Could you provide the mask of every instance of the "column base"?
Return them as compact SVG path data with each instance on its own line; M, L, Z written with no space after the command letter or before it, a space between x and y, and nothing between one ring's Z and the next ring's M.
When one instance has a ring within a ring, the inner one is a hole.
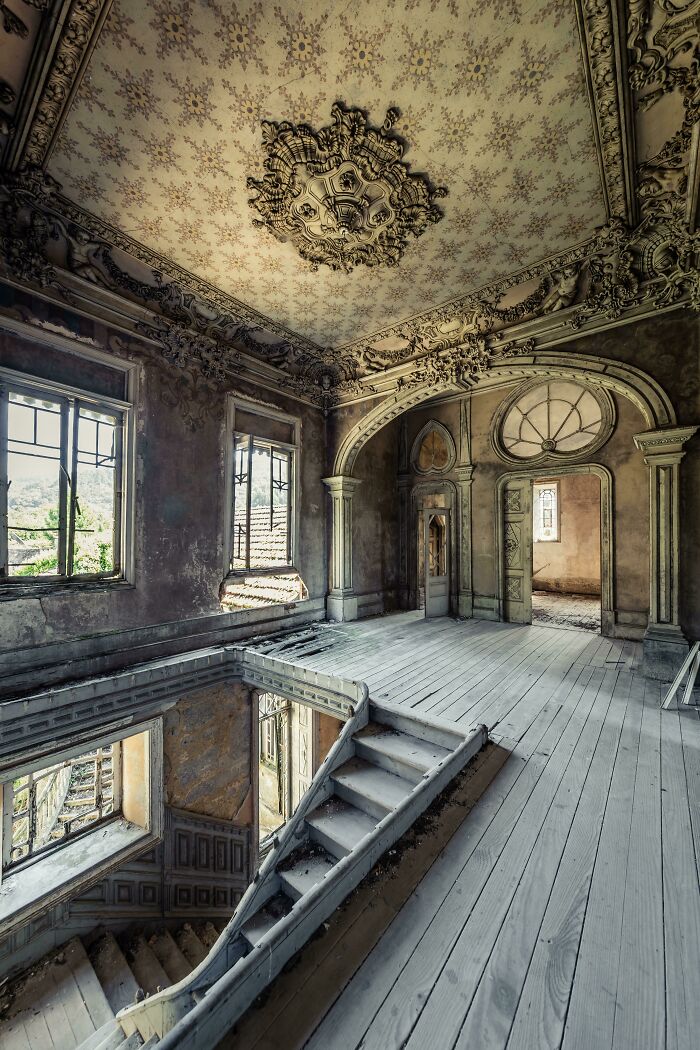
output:
M463 619L468 619L473 617L473 591L460 591L458 597L458 616Z
M672 681L687 655L689 647L688 642L678 625L658 624L650 624L646 631L643 641L643 654L642 671L645 676L660 681Z
M326 609L327 619L341 622L357 620L358 616L358 601L356 595L329 594L326 599Z

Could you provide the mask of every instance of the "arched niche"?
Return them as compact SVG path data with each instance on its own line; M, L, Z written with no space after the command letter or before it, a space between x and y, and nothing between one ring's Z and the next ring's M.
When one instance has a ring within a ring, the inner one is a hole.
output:
M410 459L412 469L417 475L445 474L453 468L457 455L454 441L448 429L439 421L431 419L421 429L415 439L411 448Z

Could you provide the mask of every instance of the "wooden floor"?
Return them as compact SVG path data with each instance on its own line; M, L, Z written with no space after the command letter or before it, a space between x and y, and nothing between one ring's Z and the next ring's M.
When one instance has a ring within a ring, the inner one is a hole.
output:
M321 670L366 680L371 696L462 724L484 721L510 755L370 951L358 957L355 972L324 999L304 998L304 984L294 990L294 972L285 977L308 1015L303 1039L286 1031L282 1006L260 1014L245 1048L336 1050L452 1049L565 1050L696 1050L700 1044L700 723L697 710L660 712L661 687L638 673L639 645L570 630L480 622L428 621L413 613L318 629L313 638L276 646L275 655Z

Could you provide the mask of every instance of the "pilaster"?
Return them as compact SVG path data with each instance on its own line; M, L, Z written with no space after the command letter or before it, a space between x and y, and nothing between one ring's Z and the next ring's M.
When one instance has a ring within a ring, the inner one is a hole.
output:
M696 433L698 426L686 427L671 427L644 432L634 436L635 445L643 454L650 471L650 604L649 621L644 640L644 655L643 670L647 676L664 680L672 678L679 668L689 648L679 622L680 547L680 464L684 454L683 445Z
M330 572L330 589L326 601L327 615L329 619L344 621L357 619L357 598L353 589L352 565L353 561L352 538L352 501L354 493L361 481L342 474L323 479L331 495L332 513L331 517L332 531L332 542Z

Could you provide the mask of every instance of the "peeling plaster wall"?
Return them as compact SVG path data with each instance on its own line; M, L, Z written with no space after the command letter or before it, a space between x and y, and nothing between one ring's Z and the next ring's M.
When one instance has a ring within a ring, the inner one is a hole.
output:
M637 627L646 625L649 600L649 472L633 442L633 435L649 428L641 413L623 396L615 396L619 419L614 436L591 459L610 468L614 478L615 528L615 604L623 623ZM608 358L635 366L656 380L670 397L680 425L700 425L700 321L691 311L682 310L559 344L557 352ZM495 456L489 438L492 415L512 387L480 391L475 387L472 398L472 460L475 466L472 500L473 584L475 596L484 598L484 608L494 608L496 589L495 486L499 476L510 468ZM700 550L695 523L700 519L700 433L687 443L681 469L681 572L681 624L690 638L700 637ZM432 417L445 424L458 442L457 401L425 405L408 413L408 449L423 424ZM354 425L378 404L375 399L337 412L332 419L333 448L337 448ZM365 502L356 500L354 520L354 559L366 579L363 562L368 555L359 552L371 528L360 516L370 511ZM366 476L366 453L389 427L396 428L400 421L395 420L370 440L358 457L355 476ZM374 580L380 572L379 565L374 566Z
M248 826L252 823L253 815L251 762L252 758L252 724L251 689L242 685L230 684L187 695L164 715L164 782L166 803L179 809Z
M133 585L106 585L97 589L76 586L45 596L0 601L0 653L27 647L164 624L220 613L218 594L223 572L224 466L226 392L212 394L200 428L188 429L180 406L173 405L173 385L160 367L141 363L138 368L138 400L135 408L136 436L134 572ZM259 390L241 381L232 392L248 395L302 419L299 569L312 599L323 599L327 588L325 533L326 496L322 481L326 460L325 423L321 412L269 390ZM53 349L0 329L0 365L122 398L120 373L66 350ZM61 314L64 334L69 324L104 349L114 350L115 339L102 327ZM179 380L176 369L169 377Z
M398 420L389 424L377 433L360 452L353 475L362 481L353 497L353 588L359 599L360 611L362 615L362 596L382 595L382 600L377 599L367 606L367 611L373 613L385 611L395 607L395 594L398 581L398 551L399 535L397 487L399 424Z

